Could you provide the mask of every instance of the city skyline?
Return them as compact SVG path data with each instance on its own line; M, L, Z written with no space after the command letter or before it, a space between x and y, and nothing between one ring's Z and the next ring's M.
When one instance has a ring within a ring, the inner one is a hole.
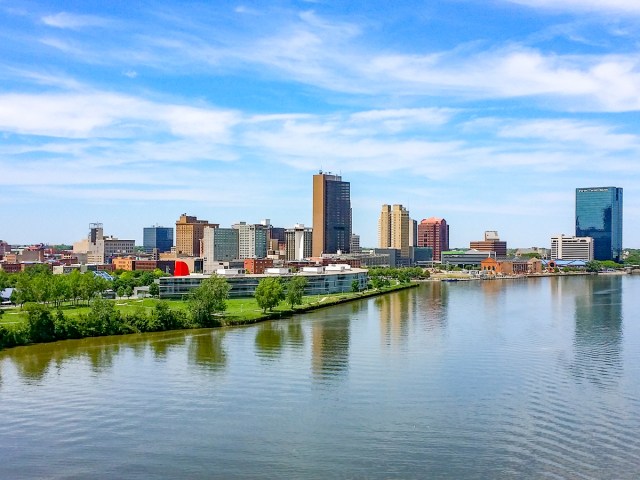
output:
M458 0L426 5L421 2L349 2L349 7L338 3L294 1L199 4L164 2L160 5L48 2L0 3L3 30L0 45L0 239L13 243L71 243L85 237L87 224L101 221L112 235L142 243L143 228L155 224L171 226L183 211L222 225L270 218L275 226L312 225L311 176L320 169L338 174L351 183L353 229L365 246L376 246L380 204L404 204L414 220L442 216L451 226L451 246L465 246L488 230L497 230L511 247L548 246L551 235L574 232L574 188L615 184L625 189L624 248L637 248L640 237L640 134L633 114L640 108L640 62L636 57L640 10L635 2L621 0L609 6L592 1L495 0Z

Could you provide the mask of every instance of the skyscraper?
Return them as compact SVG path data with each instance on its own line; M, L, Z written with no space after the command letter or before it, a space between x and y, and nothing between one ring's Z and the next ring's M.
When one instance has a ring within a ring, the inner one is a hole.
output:
M441 252L449 250L449 227L445 219L441 218L431 217L432 218L422 220L418 226L418 247L429 247L433 248L433 259L437 261L441 261Z
M188 256L197 256L201 255L201 244L204 234L204 228L208 226L214 227L218 227L218 224L211 224L205 220L200 220L193 216L189 216L182 214L176 224L176 253Z
M594 260L612 260L620 263L622 254L623 200L623 189L618 187L593 187L589 188L576 188L575 219L576 224L575 237L591 237L594 241Z
M302 260L311 256L312 252L312 228L306 228L301 224L296 224L293 228L285 230L286 246L286 260L289 261Z
M397 204L392 206L384 204L382 208L379 220L379 248L394 248L401 251L401 257L409 258L410 236L410 220L408 210L401 205Z
M349 253L352 228L350 193L350 183L342 181L341 176L321 172L313 177L313 240L312 253L315 258L324 253L336 253L340 251L344 253Z
M174 235L173 228L170 227L155 226L151 227L144 227L143 232L143 246L146 253L151 253L155 247L160 253L170 251L173 246Z
M231 226L238 231L238 258L243 259L260 258L258 259L266 258L267 254L267 238L268 234L267 227L262 224L250 224L243 221Z

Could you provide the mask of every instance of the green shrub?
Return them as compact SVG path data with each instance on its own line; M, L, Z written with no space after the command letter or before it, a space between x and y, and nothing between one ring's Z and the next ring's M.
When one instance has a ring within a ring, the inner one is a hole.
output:
M55 326L53 317L49 308L40 304L27 304L25 308L27 312L27 322L30 340L32 342L49 342L55 340Z
M17 324L13 325L0 325L0 349L13 347L28 344L30 341L28 325L24 324Z
M76 339L83 338L85 329L83 323L81 323L78 317L66 317L61 310L58 309L54 318L55 335L56 339Z

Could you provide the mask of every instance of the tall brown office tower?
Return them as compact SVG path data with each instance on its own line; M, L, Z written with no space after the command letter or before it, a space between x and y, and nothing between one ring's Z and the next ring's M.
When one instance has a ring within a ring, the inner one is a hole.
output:
M350 194L350 183L342 181L341 176L321 172L313 177L313 227L312 256L317 257L324 253L350 252L350 242L352 231L352 224Z
M181 255L190 256L201 256L201 243L204 236L204 228L209 227L218 228L219 224L211 224L205 220L200 220L193 216L188 216L183 213L176 222L176 252Z

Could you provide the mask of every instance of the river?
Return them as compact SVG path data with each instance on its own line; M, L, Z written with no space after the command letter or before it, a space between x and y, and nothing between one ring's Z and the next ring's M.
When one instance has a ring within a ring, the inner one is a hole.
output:
M589 479L640 478L640 276L612 275L423 284L416 288L320 310L290 319L228 329L184 331L87 339L11 349L0 352L0 479L347 478L424 478L479 479L544 478Z

